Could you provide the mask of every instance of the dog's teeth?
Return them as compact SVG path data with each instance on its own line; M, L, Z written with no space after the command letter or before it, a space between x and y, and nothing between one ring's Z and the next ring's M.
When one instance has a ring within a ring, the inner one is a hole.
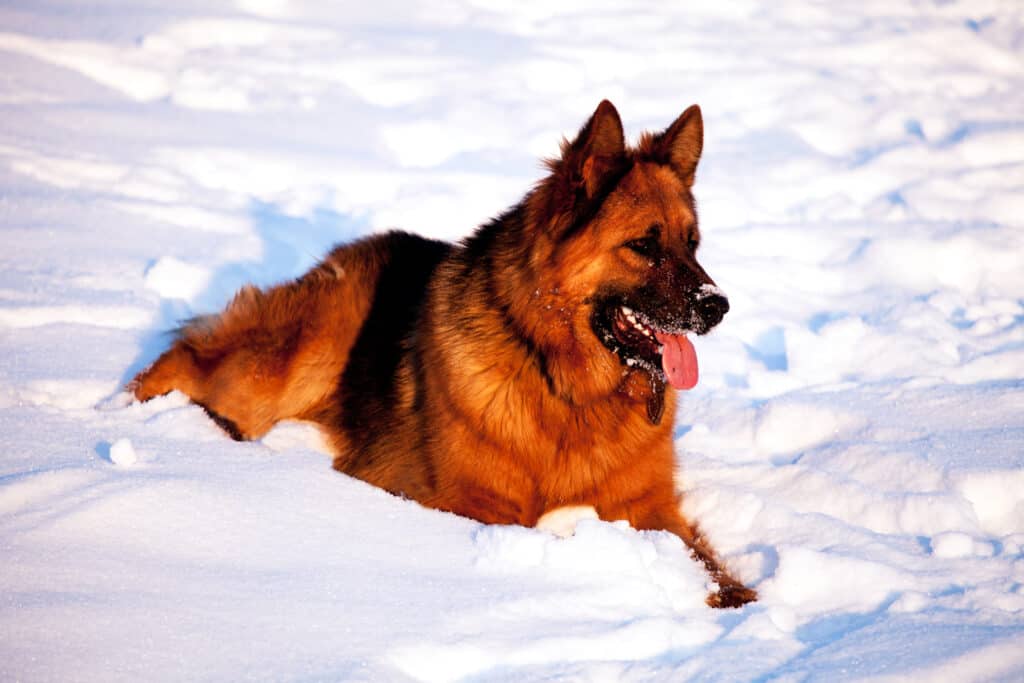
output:
M635 325L637 324L637 321L634 315L630 314L626 316L629 321Z
M632 316L633 312L633 310L628 307L622 305L621 309L624 314L628 317L628 316Z
M631 317L630 320L633 324L634 328L643 333L647 334L649 330L646 325L642 323Z

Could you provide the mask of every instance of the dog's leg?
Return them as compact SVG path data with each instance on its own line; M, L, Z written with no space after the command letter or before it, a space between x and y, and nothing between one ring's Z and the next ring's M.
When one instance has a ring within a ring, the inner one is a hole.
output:
M137 374L127 387L137 400L144 402L156 397L178 390L191 397L197 394L196 380L204 374L197 367L195 355L179 340L150 366Z
M139 374L128 387L141 402L178 389L206 410L214 421L236 440L259 438L278 420L281 390L285 382L274 370L287 364L288 358L280 348L252 343L229 332L217 324L204 331L204 343L199 349L189 341L190 330L186 327L181 338L151 366Z
M279 420L308 418L334 389L348 350L341 342L352 325L343 325L338 318L348 310L331 304L337 289L330 278L309 276L305 279L263 291L250 287L243 289L222 313L193 320L180 331L178 339L154 364L139 374L128 387L141 402L178 389L204 408L225 431L235 439L258 439Z
M674 504L670 509L662 511L657 515L663 520L661 527L678 535L688 546L696 558L702 562L713 580L719 585L718 591L707 596L706 601L709 606L720 608L735 608L756 600L758 593L730 575L697 527L686 520L678 509L678 504Z
M634 501L617 515L606 517L603 510L602 518L609 519L626 517L634 528L644 530L666 530L678 535L691 550L693 554L705 567L711 577L719 586L718 591L707 596L706 601L709 606L719 608L739 607L757 599L757 593L729 574L697 527L689 522L681 513L677 496L667 490L661 495L648 495L641 501Z
M294 419L314 421L326 428L341 454L346 441L338 427L340 412L337 390L350 353L373 308L378 310L373 341L386 346L400 342L392 329L418 308L434 269L450 251L450 245L402 233L386 233L335 248L322 262L297 280L264 290L245 286L220 314L199 318L185 325L171 348L128 386L140 401L178 389L200 405L234 438L259 438L279 420ZM337 462L338 470L349 470Z
M690 524L680 514L680 525L686 529L686 537L682 532L669 529L681 537L688 545L696 558L703 563L712 579L718 584L718 591L707 596L706 601L710 607L727 608L739 607L757 599L757 592L745 586L739 580L732 577L718 559L713 550L696 527Z
M442 471L431 493L410 496L427 506L444 510L488 524L508 525L514 524L526 527L534 527L542 516L541 499L536 494L535 484L527 475L516 468L503 469L499 475L492 470L473 471L476 467L472 465L460 473ZM483 478L479 475L490 471L491 476ZM500 491L494 486L495 482L502 484ZM374 483L372 478L366 479Z

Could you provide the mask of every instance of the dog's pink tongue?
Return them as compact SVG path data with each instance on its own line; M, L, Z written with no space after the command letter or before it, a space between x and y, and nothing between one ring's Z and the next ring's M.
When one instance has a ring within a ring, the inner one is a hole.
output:
M675 388L681 390L690 390L698 383L698 367L696 354L693 345L685 335L673 335L657 332L656 337L663 346L662 358L663 368L670 384Z

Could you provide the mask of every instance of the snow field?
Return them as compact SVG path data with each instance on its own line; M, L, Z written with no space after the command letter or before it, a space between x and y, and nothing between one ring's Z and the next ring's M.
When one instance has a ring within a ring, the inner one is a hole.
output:
M594 3L515 5L488 0L354 6L306 1L41 3L13 1L0 11L0 471L0 678L7 680L634 680L1018 680L1024 673L1024 233L1020 216L1024 174L1024 20L1016 4L994 0L907 5L734 2L718 6ZM164 348L177 321L220 308L243 283L268 284L300 274L335 242L393 226L454 240L519 198L541 172L539 163L607 97L620 109L629 135L663 127L693 101L703 106L707 137L696 190L704 235L701 261L730 299L732 310L714 334L696 339L702 383L683 397L676 431L684 503L735 572L758 589L762 600L739 611L714 612L702 605L708 578L674 537L583 519L567 539L543 530L494 527L427 510L331 472L320 435L304 425L281 425L258 443L234 443L179 394L136 405L120 389Z

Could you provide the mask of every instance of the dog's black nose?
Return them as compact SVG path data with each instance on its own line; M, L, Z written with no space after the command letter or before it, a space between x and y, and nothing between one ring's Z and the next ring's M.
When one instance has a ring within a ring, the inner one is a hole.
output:
M723 296L715 294L703 298L698 301L695 306L698 314L706 329L711 329L720 322L729 310L729 304L727 299Z

